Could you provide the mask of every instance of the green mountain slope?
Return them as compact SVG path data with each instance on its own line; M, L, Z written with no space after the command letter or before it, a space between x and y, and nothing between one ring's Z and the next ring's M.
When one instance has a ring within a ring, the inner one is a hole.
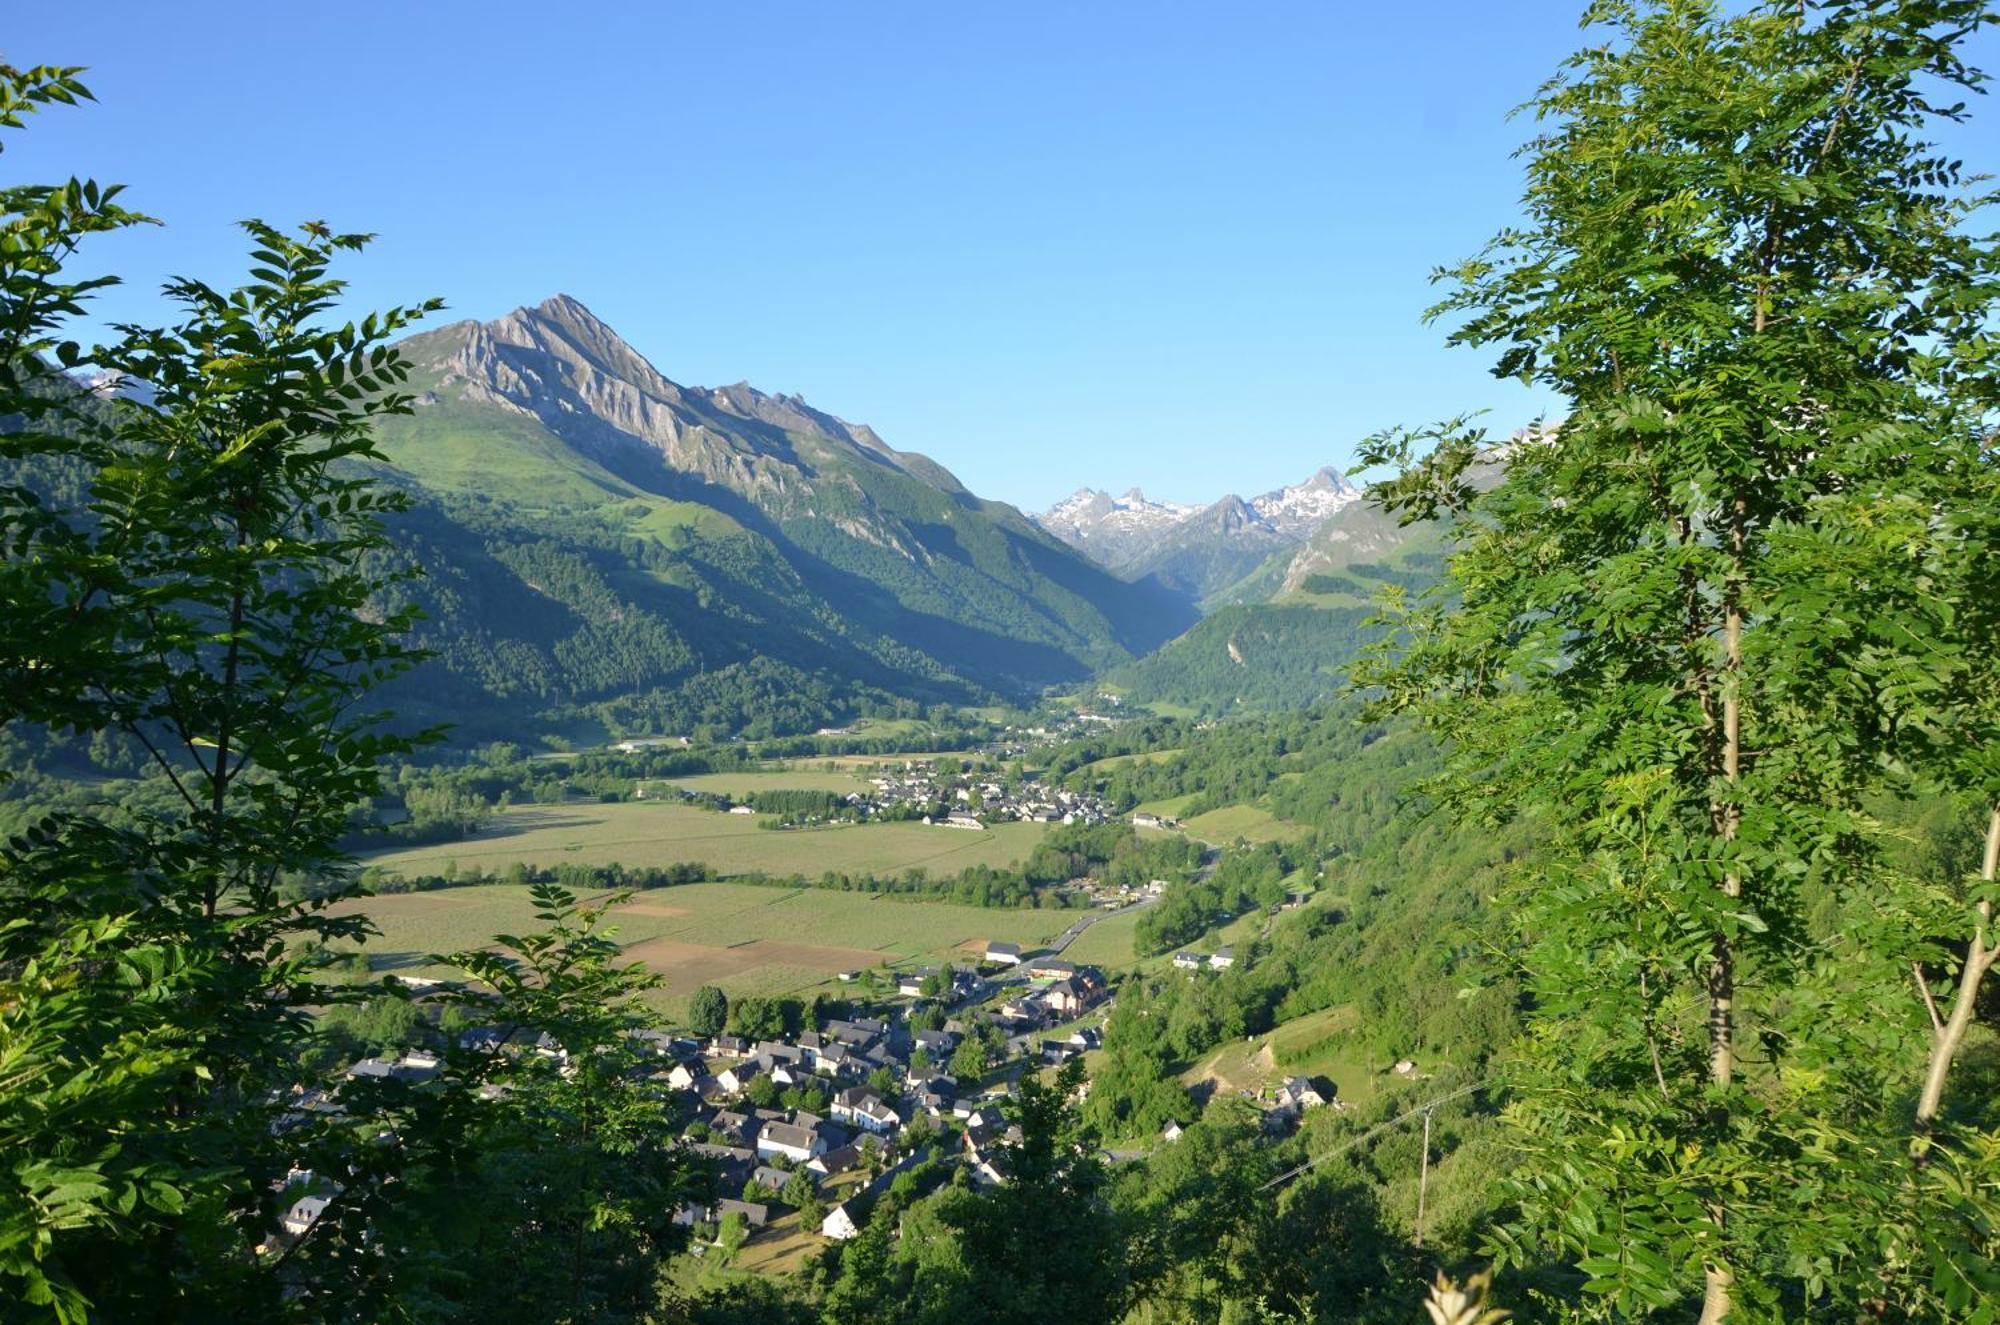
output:
M397 523L398 560L426 573L405 589L429 614L422 639L435 655L395 696L405 711L485 727L589 717L621 730L680 732L698 723L731 730L809 727L869 706L1016 695L1131 660L1188 625L1193 611L1154 585L1130 585L1093 564L1005 504L981 500L929 458L892 449L869 429L742 384L711 390L670 382L576 301L560 296L490 323L462 322L406 340L417 409L382 426L383 478L410 491L414 509Z
M1434 523L1405 527L1366 503L1355 503L1333 514L1302 546L1278 552L1211 600L1213 611L1199 623L1149 656L1107 671L1102 680L1135 701L1210 714L1302 708L1328 701L1345 687L1348 665L1374 634L1367 625L1378 593L1391 583L1415 590L1435 581L1442 567L1444 528Z

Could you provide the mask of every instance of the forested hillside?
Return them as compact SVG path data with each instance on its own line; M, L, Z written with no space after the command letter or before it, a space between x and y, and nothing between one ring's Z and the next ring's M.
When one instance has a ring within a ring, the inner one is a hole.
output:
M1131 585L1098 568L1005 505L978 499L931 459L890 449L868 429L742 384L714 390L676 385L574 300L559 296L491 323L459 323L413 337L401 348L411 366L412 412L376 422L382 451L370 470L410 494L381 571L423 571L389 593L389 605L422 608L418 638L433 656L394 691L404 714L472 723L467 738L586 723L626 734L806 732L860 713L912 713L924 705L1025 695L1142 653L1193 619L1191 610L1157 585Z

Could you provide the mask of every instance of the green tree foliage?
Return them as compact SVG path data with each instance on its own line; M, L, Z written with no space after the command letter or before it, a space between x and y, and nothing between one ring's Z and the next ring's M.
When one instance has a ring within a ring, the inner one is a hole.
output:
M985 1195L952 1185L907 1210L897 1237L881 1208L843 1254L840 1275L826 1296L825 1317L833 1325L885 1322L945 1322L972 1319L1001 1322L1041 1322L1058 1316L1083 1323L1118 1321L1129 1301L1119 1220L1107 1198L1106 1174L1070 1098L1082 1082L1082 1063L1072 1062L1048 1085L1026 1078L1018 1104L1022 1142L1006 1151L1009 1182Z
M50 369L86 362L50 332L98 282L65 282L60 267L83 236L136 221L93 184L0 192L0 500L1 734L19 748L150 763L147 795L100 816L84 801L48 807L0 847L0 1296L10 1320L451 1320L494 1300L499 1268L526 1262L524 1243L561 1268L482 1316L609 1318L650 1298L683 1165L669 1150L671 1110L620 1057L635 976L610 964L616 948L555 889L541 894L548 929L463 960L489 987L460 999L567 1054L574 1070L532 1051L454 1063L430 1086L360 1079L341 1084L338 1109L302 1109L301 1058L344 1036L382 1048L430 1035L411 1004L355 986L328 941L365 938L365 921L329 914L350 866L340 847L353 808L380 794L383 761L415 746L383 731L365 696L414 661L375 565L401 498L366 479L375 420L405 408L404 367L386 342L429 305L323 326L343 292L329 265L365 241L311 224L292 235L252 221L253 283L228 293L188 279L166 287L181 320L167 328L126 327L87 361L151 390L105 402ZM0 127L86 95L70 70L0 70ZM329 1199L303 1236L279 1232L279 1215L308 1193Z
M340 294L327 263L363 240L310 226L295 237L251 223L257 281L229 296L188 280L167 287L185 320L170 329L128 328L94 363L153 384L153 399L99 406L44 370L41 353L75 365L81 352L45 341L54 319L75 312L86 287L61 281L59 265L81 236L133 220L91 184L9 190L0 292L6 301L0 412L18 421L3 443L10 479L0 490L0 540L6 544L0 724L34 723L83 736L114 730L146 751L173 794L123 826L54 814L37 821L0 853L0 1058L8 1062L0 1104L8 1176L0 1196L0 1270L26 1300L74 1320L90 1309L163 1320L273 1309L283 1286L247 1254L271 1223L271 1185L312 1142L274 1137L275 1089L291 1083L309 1004L329 998L291 949L302 940L356 935L361 925L278 895L285 874L338 870L337 836L349 804L374 792L377 759L408 744L379 734L357 696L410 661L394 628L366 611L374 584L350 566L380 539L379 516L396 502L347 476L340 462L367 453L370 418L402 407L399 366L382 344L421 310L399 310L331 331L312 327ZM7 71L0 81L9 126L38 105L83 96L69 71ZM89 503L46 499L52 472Z
M690 998L687 1013L687 1024L694 1033L705 1036L713 1036L722 1033L727 1023L729 1006L726 994L716 986L706 985L697 989Z
M1536 1016L1509 1114L1528 1153L1514 1190L1521 1216L1498 1245L1517 1264L1556 1258L1584 1272L1590 1310L1740 1320L1865 1313L1902 1319L1990 1318L1995 1311L1993 1193L1968 1178L1993 1150L1991 1136L1963 1130L1914 1166L1909 1098L1937 1041L1911 988L1912 961L1951 969L1974 936L1979 889L1912 887L1886 867L1869 796L1933 778L1991 797L1992 779L1937 756L1938 739L1991 743L1972 697L1993 684L1969 567L1993 560L1991 427L1997 256L1971 219L1983 200L1924 134L1981 75L1961 62L1963 39L1993 18L1978 0L1720 5L1664 1L1593 6L1603 34L1531 103L1542 130L1528 150L1527 224L1445 276L1454 342L1499 348L1498 373L1541 382L1568 402L1561 427L1517 441L1498 490L1478 498L1464 476L1486 439L1464 426L1380 439L1363 460L1415 462L1377 494L1412 517L1471 506L1450 561L1450 595L1397 611L1395 656L1363 676L1444 738L1451 764L1432 789L1473 823L1525 817L1556 849L1512 900Z

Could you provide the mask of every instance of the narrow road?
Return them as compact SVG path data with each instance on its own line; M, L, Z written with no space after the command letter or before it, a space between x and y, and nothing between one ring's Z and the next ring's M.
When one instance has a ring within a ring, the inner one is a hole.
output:
M1148 895L1133 903L1113 910L1095 910L1079 919L1048 945L1045 955L1058 955L1068 947L1070 943L1092 925L1104 919L1131 914L1157 902L1160 897ZM1204 853L1203 861L1193 882L1205 882L1212 876L1220 862L1222 853L1219 848L1211 847Z
M1158 901L1157 896L1147 896L1134 903L1112 910L1094 910L1080 918L1048 945L1045 955L1053 956L1061 953L1090 926L1104 919L1134 913Z

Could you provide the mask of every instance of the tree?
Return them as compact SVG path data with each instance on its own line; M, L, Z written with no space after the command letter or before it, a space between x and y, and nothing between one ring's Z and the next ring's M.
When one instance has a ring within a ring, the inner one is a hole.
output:
M835 1325L864 1321L943 1321L973 1318L998 1322L1042 1321L1057 1315L1087 1324L1120 1320L1129 1302L1122 1225L1105 1198L1105 1176L1094 1141L1068 1101L1083 1081L1080 1061L1064 1066L1052 1086L1024 1078L1019 1102L1022 1142L1007 1151L1008 1183L987 1193L950 1185L908 1208L892 1243L892 1220L878 1216L843 1250L840 1276L826 1297L826 1318Z
M977 1034L969 1034L963 1037L954 1049L950 1062L950 1073L958 1081L969 1088L982 1078L986 1070L986 1047Z
M395 1165L376 1186L351 1185L350 1217L379 1245L387 1300L403 1311L418 1303L439 1303L447 1318L510 1321L646 1319L658 1295L660 1265L687 1242L672 1216L688 1201L709 1195L677 1139L681 1121L673 1095L649 1084L646 1059L629 1032L657 1021L639 1001L661 981L638 965L621 964L622 948L603 921L628 895L614 894L586 906L556 884L531 887L539 930L497 937L497 947L439 956L473 979L441 996L534 1049L525 1053L454 1050L439 1089L395 1100L395 1122L406 1139Z
M139 221L94 184L6 189L7 237L0 256L0 412L11 424L0 444L1 617L0 724L31 723L81 738L114 731L145 752L172 801L125 826L51 813L0 853L0 1247L8 1294L70 1321L90 1313L163 1320L272 1315L286 1289L273 1260L250 1255L276 1222L271 1204L292 1162L337 1163L348 1136L313 1124L280 1137L276 1124L306 1041L306 1009L354 996L316 983L315 942L362 935L366 922L327 915L338 886L292 901L280 889L286 877L343 878L339 840L350 807L376 793L381 757L413 748L357 701L414 657L398 637L407 617L379 611L381 517L401 503L355 475L346 462L372 456L372 419L407 408L402 365L386 343L429 304L330 329L317 324L342 293L329 264L365 241L312 225L293 235L250 222L255 281L229 294L186 279L166 287L183 320L172 328L125 327L86 362L151 386L151 399L98 400L50 369L84 366L83 352L50 336L98 282L64 282L60 266L84 236ZM87 96L70 70L0 70L0 125L18 128L27 112Z
M704 985L696 990L690 999L688 1007L688 1023L691 1030L698 1035L711 1037L722 1033L727 1023L729 1005L726 994L718 986Z
M1976 952L1977 885L1941 910L1886 870L1872 797L1911 789L1911 770L1967 783L1935 761L1940 733L1990 735L1961 700L1992 675L1962 632L1975 612L1961 568L1993 558L1990 411L1999 392L1988 324L1999 290L1994 246L1967 223L1984 200L1923 137L1957 90L1981 83L1958 50L1991 17L1979 0L1751 5L1635 1L1591 8L1606 32L1530 103L1544 129L1528 148L1527 223L1444 276L1455 343L1500 348L1497 369L1562 395L1567 417L1492 452L1482 430L1459 423L1375 439L1361 459L1404 467L1375 494L1409 519L1461 511L1445 589L1414 606L1392 594L1389 650L1356 676L1444 738L1451 762L1430 790L1472 823L1528 816L1549 847L1517 895L1518 949L1536 1007L1509 1116L1533 1155L1514 1191L1522 1215L1496 1246L1511 1261L1570 1260L1609 1310L1635 1315L1700 1301L1704 1321L1893 1310L1935 1319L1993 1299L1991 1192L1909 1166L1910 1112L1890 1105L1942 1046L1908 988L1912 961ZM1940 1162L1961 1174L1992 1144L1969 1136ZM1901 546L1873 534L1883 520L1925 535Z

